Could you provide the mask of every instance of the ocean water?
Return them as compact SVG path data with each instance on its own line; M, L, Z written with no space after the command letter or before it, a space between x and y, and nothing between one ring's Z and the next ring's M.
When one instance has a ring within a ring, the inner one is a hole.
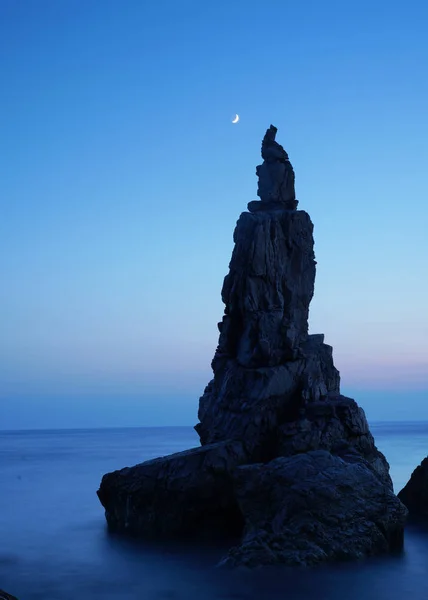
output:
M325 600L402 600L403 596L419 600L428 598L428 531L410 525L407 531L404 552L397 555L307 570L301 569L270 568L248 572L216 570L213 566L226 549L216 545L195 547L191 544L148 544L110 535L106 530L103 511L95 493L105 472L197 445L198 439L192 428L165 428L0 432L0 587L18 596L19 600L259 600ZM378 446L389 459L396 492L405 484L414 468L428 453L428 423L374 423L371 427Z

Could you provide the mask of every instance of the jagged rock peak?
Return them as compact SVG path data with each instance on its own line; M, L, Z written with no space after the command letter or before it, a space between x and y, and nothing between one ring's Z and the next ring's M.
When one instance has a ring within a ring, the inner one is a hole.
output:
M295 175L287 153L281 145L276 140L277 127L270 125L266 132L262 142L261 153L263 159L263 163L256 167L256 173L259 179L257 194L261 200L248 203L248 209L252 212L263 210L296 210L298 202L295 195Z
M275 126L271 125L266 131L265 135L262 141L261 151L261 155L264 160L268 162L274 162L276 161L285 162L289 160L288 154L280 144L276 140L276 134L278 130Z

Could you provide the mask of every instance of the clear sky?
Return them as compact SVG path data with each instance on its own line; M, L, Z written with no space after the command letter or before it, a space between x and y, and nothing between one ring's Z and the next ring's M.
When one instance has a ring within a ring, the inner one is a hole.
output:
M256 196L255 166L260 163L260 142L266 128L273 122L296 170L296 195L314 220L317 264L316 294L311 306L310 327L313 333L324 332L341 373L343 392L359 400L370 419L428 419L428 207L428 5L427 1L363 0L257 0L152 0L1 0L0 5L0 428L195 424L198 399L211 376L210 363L217 341L217 324L223 313L220 292L232 248L232 234L238 216ZM230 124L235 112L242 118L237 125Z

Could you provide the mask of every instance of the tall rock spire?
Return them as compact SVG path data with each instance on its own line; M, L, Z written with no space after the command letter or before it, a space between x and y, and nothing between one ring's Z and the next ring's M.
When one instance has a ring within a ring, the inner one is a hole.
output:
M315 271L313 228L309 215L302 211L296 212L297 203L294 188L294 172L285 149L275 141L277 129L272 124L263 138L261 152L264 163L256 168L259 179L258 194L262 200L249 203L250 213L243 213L238 221L234 234L234 248L228 274L225 278L222 293L222 299L225 305L225 314L219 326L220 333L219 344L213 363L214 371L226 358L233 358L243 367L265 367L278 365L301 356L301 346L307 339L309 305L314 293Z
M196 427L203 444L225 439L245 437L244 429L254 430L249 422L254 418L260 423L248 442L258 457L264 459L278 450L272 448L272 440L278 437L278 428L282 420L302 409L307 401L325 400L330 396L340 394L339 373L334 367L331 348L323 343L324 335L308 336L309 306L314 293L316 266L314 251L313 225L306 211L296 210L297 203L294 190L294 172L287 153L275 139L277 130L272 124L264 136L261 149L263 164L257 167L260 200L249 203L249 212L241 213L234 232L234 247L228 273L223 282L222 297L225 307L223 319L218 325L220 332L218 346L212 362L214 377L200 400L199 423ZM259 420L261 407L267 418Z

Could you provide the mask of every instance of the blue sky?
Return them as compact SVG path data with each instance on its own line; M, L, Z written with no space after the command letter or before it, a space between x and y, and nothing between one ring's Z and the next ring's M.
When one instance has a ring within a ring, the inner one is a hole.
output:
M24 2L5 0L0 4L0 159L0 428L176 424L194 424L199 396L211 376L210 363L217 341L217 324L224 310L219 295L232 250L232 232L239 215L256 196L255 166L260 163L260 142L266 128L273 122L296 170L296 194L314 222L318 271L310 318L311 332L324 332L341 373L343 392L356 397L371 419L428 419L428 337L426 260L428 255L428 76L428 5L423 1L312 1L224 1L43 0ZM242 117L237 125L230 124L235 112Z

